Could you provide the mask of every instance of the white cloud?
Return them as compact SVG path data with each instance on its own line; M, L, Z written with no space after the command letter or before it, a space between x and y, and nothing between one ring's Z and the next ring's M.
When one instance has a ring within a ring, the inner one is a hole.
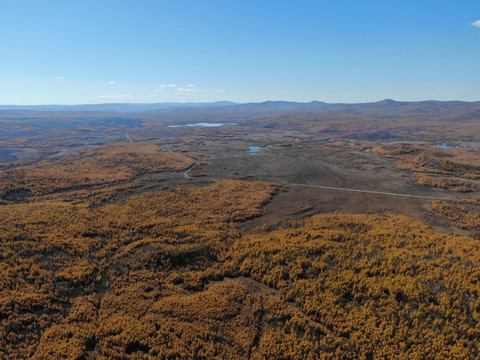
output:
M184 93L190 93L197 92L200 90L189 88L177 88L175 89L177 92Z
M114 84L117 82L115 81L111 80L113 81L109 81L109 84Z
M164 90L160 88L153 90L156 92L161 92Z
M195 85L193 84L188 84L187 87L195 87Z
M168 84L168 87L175 87L178 85L174 84Z
M138 90L139 93L147 93L147 91L145 90Z
M470 25L472 25L476 27L480 27L480 19L475 21Z
M215 91L218 93L223 92L226 90L224 89L219 89Z
M201 91L199 89L185 88L176 88L175 90L183 92L197 92Z
M65 78L63 76L60 76L56 77L56 80L62 80Z
M168 85L163 84L158 86L161 88L164 88Z
M99 96L99 98L104 99L123 99L130 98L133 96L129 94L121 94L119 95L107 95Z

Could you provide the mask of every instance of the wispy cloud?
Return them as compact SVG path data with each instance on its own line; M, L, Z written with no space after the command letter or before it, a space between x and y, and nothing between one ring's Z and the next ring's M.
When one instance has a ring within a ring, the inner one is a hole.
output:
M480 27L480 19L475 21L470 25L472 25L476 27Z
M108 84L114 84L117 82L112 80L108 82L110 83Z
M160 87L158 88L164 88L168 85L162 84L158 86Z
M184 93L189 93L198 92L199 90L191 88L177 88L175 89L177 92Z
M65 78L63 76L59 76L54 79L58 80L62 80Z
M195 87L195 85L193 84L188 84L187 87Z
M168 84L168 87L175 87L178 85L174 84Z
M162 88L158 88L158 89L153 90L156 92L161 92L164 90Z
M129 94L120 94L118 95L107 95L99 96L100 99L125 99L130 98L133 96Z
M223 92L226 90L224 89L217 89L216 92L219 93Z

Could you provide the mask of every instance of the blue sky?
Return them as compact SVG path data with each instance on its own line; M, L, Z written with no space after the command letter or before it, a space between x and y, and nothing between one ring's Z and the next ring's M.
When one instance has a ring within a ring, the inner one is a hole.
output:
M391 98L398 100L480 100L480 1L446 0L285 1L281 0L67 0L0 0L0 104L65 104L123 102L195 102L228 100L240 102L256 102L268 100L347 102L365 102Z

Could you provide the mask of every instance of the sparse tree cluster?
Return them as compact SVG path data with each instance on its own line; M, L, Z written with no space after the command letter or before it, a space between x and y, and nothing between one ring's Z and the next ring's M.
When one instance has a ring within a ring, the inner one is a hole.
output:
M107 198L123 187L131 187L131 181L138 175L146 173L183 170L194 163L192 159L184 155L159 151L158 147L152 144L132 143L115 143L88 151L78 158L71 158L55 161L43 161L35 165L14 168L7 170L0 170L0 199L7 203L27 199L32 200L36 198L40 200L53 198L59 200L86 200L99 195Z

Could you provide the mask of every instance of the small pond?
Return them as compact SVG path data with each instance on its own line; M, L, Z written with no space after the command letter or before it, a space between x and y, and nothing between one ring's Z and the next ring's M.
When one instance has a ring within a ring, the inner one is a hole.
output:
M437 147L444 149L460 149L460 147L456 146L447 145L443 144L444 145L437 145Z
M185 124L173 125L169 125L168 127L172 128L181 127L219 127L225 125L235 125L238 123L213 123L202 122L198 123Z
M258 146L257 146L254 146L250 147L248 151L249 151L251 155L258 155L258 152L263 148Z

